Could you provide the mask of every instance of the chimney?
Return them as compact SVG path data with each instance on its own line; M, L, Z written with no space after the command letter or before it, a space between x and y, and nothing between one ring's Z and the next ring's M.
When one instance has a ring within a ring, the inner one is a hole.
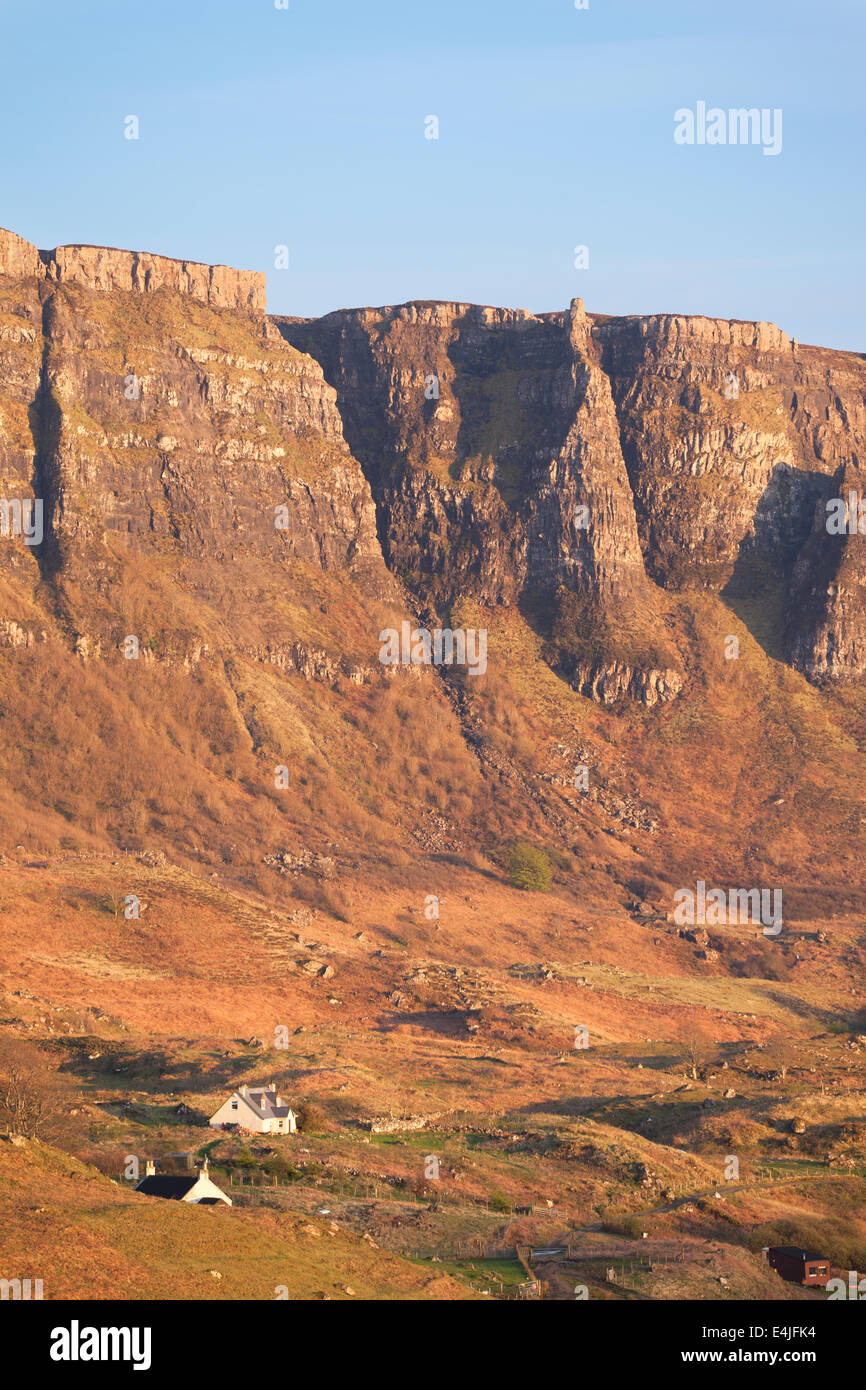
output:
M145 1176L148 1177L155 1176L155 1163L151 1160L146 1160Z
M269 1084L269 1088L268 1089L272 1092L276 1090L275 1084L272 1080Z
M248 1091L248 1087L246 1084L242 1084L239 1088L239 1092L241 1096L246 1096Z
M205 1156L201 1169L201 1176L208 1179L209 1173L209 1160L207 1156Z

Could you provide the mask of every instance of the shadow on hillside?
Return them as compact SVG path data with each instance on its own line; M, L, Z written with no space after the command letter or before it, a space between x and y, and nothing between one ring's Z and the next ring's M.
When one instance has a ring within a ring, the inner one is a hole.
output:
M203 1053L200 1060L179 1061L164 1051L141 1050L114 1040L70 1037L58 1040L69 1054L58 1070L75 1074L83 1088L104 1089L109 1085L121 1088L133 1086L137 1089L148 1089L151 1093L197 1091L207 1088L230 1091L257 1060L257 1054L225 1056L220 1052ZM264 1069L267 1058L262 1056L261 1064Z
M778 461L756 506L749 534L741 542L731 576L720 592L720 597L743 624L768 657L777 661L785 661L785 634L791 574L799 552L810 534L816 506L827 490L828 477L818 472L805 470Z
M625 1108L628 1102L624 1102L622 1094L611 1094L587 1097L578 1095L568 1098L556 1099L550 1098L526 1104L513 1113L529 1116L549 1115L575 1119L588 1117L600 1120L605 1120L604 1112L613 1107ZM631 1100L634 1107L658 1105L662 1102L652 1100L648 1094L644 1096L636 1096Z
M807 1022L813 1027L820 1027L827 1030L841 1021L847 1021L852 1026L858 1015L857 1009L853 1004L849 1013L841 1015L839 1009L827 1009L797 998L793 993L788 993L783 990L767 989L764 996L768 1000L787 1012L793 1014Z
M378 1026L387 1034L407 1025L434 1033L440 1036L465 1038L466 1034L466 1021L473 1011L470 1009L440 1010L405 1011L379 1015L376 1021Z

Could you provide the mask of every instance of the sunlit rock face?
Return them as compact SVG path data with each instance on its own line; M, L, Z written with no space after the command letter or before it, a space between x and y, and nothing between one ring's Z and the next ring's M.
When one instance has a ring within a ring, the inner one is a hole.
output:
M33 592L47 579L80 644L97 651L110 623L108 589L116 567L138 552L160 560L170 585L172 557L222 565L301 563L348 573L370 593L393 598L402 584L421 612L446 616L463 600L522 607L548 643L548 658L577 689L597 702L670 700L683 688L684 653L670 637L669 606L677 590L696 586L755 601L768 594L782 614L779 651L813 679L844 679L864 674L862 534L830 535L825 526L827 499L859 488L866 409L866 366L859 355L799 346L774 325L669 315L613 318L586 313L582 300L555 314L432 301L338 312L314 321L266 316L264 275L112 248L69 246L42 252L11 232L0 232L0 455L6 500L42 499L44 532L38 543L3 547L0 566ZM8 641L35 641L36 618L13 604L2 617Z

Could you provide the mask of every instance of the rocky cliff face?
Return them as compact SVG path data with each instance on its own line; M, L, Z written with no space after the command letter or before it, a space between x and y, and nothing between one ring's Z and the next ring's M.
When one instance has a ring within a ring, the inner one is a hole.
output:
M281 332L298 348L317 357L337 393L348 441L371 482L379 514L380 535L388 564L434 609L445 609L467 594L487 603L533 602L542 630L553 631L565 591L580 596L580 624L589 640L584 653L578 641L561 645L554 657L579 688L600 699L650 691L664 699L680 687L675 665L663 673L648 655L647 640L660 626L655 589L647 578L611 390L581 300L565 315L542 316L462 304L412 304L393 309L348 311L312 323L278 319Z
M854 678L862 674L866 619L862 586L851 577L861 562L858 541L834 542L825 529L826 502L856 469L866 428L866 365L862 355L800 346L771 325L659 317L603 321L596 328L611 381L648 570L659 583L675 588L695 582L736 597L759 597L771 587L782 591L786 613L783 647L792 663L812 677ZM849 581L834 591L825 579L837 569L844 549Z
M793 345L775 326L665 317L603 321L596 329L617 404L627 465L635 496L645 554L651 573L663 583L699 582L718 589L729 580L739 559L751 552L783 565L804 542L816 498L825 490L824 479L852 447L862 426L863 364L852 354L830 354ZM830 385L831 370L848 398L846 406Z
M88 245L69 245L42 252L12 232L0 228L0 275L15 279L34 276L58 283L74 283L103 293L124 292L153 293L160 289L175 292L200 301L213 307L263 314L266 306L266 282L264 273L243 271L221 265L214 266L145 253Z
M162 629L174 628L190 650L199 650L191 592L213 602L233 579L243 624L224 615L226 648L289 642L304 634L283 625L284 615L269 610L263 591L268 583L284 592L292 565L346 574L362 593L390 597L395 589L381 559L371 492L344 439L335 397L315 360L292 349L265 316L263 276L95 248L64 248L47 255L8 235L0 247L0 319L0 466L5 499L43 499L44 539L34 546L13 535L0 542L1 570L23 580L3 617L26 631L38 595L82 653L103 651L143 625L148 603L132 601L146 562ZM364 655L375 649L372 636L365 635Z
M862 677L866 671L866 470L857 458L842 464L834 476L829 498L817 502L811 534L801 550L793 573L788 609L787 647L793 662L815 680Z
M633 506L619 445L618 428L607 379L598 368L587 315L578 300L570 313L552 322L525 313L461 304L408 305L395 309L348 311L311 323L277 320L284 337L322 362L328 380L335 384L348 440L370 478L380 510L380 527L389 560L396 569L421 575L429 595L449 599L470 592L489 602L511 601L527 587L553 590L562 582L606 598L646 587Z
M413 591L420 611L448 617L462 598L520 607L548 642L549 659L578 690L596 700L668 701L679 692L688 655L671 637L669 592L695 585L755 601L771 591L785 608L784 652L814 679L863 675L866 628L860 534L834 538L824 525L827 498L859 486L866 417L866 365L859 355L798 346L774 325L667 316L612 318L587 315L579 299L567 311L540 315L452 302L335 312L316 321L266 317L263 275L107 248L65 247L43 253L13 234L0 231L0 462L4 498L44 500L42 544L3 543L0 562L15 591L0 616L5 642L27 643L43 622L46 593L59 624L88 651L117 639L112 586L143 558L162 570L162 579L214 597L227 565L249 587L256 565L275 575L293 564L350 576L359 593L391 602L399 595L389 571ZM264 610L239 645L248 650L291 650L301 630L269 631Z
M737 598L781 590L787 605L786 649L793 663L811 675L858 676L866 619L858 586L845 588L844 620L838 614L838 596L814 593L806 607L800 599L824 542L820 530L810 542L814 515L837 485L833 475L853 464L866 428L866 367L860 355L799 346L773 325L667 316L616 318L590 317L577 300L568 312L540 316L457 304L411 304L394 309L339 312L317 321L278 320L281 332L296 346L316 356L335 388L349 441L372 483L387 561L429 602L443 601L468 590L486 601L513 602L540 598L561 638L561 588L584 597L589 605L574 609L577 652L600 636L610 658L571 659L576 686L599 699L608 691L645 698L669 698L680 686L677 660L665 661L659 592L697 584ZM826 658L827 633L840 622L831 657ZM626 652L614 651L624 633Z

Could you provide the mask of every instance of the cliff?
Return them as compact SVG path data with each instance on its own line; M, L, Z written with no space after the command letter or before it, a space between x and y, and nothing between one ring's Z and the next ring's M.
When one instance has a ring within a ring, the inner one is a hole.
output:
M69 246L43 252L10 232L0 232L2 391L0 452L7 495L43 497L46 535L39 547L5 547L3 565L34 589L50 579L59 615L78 635L111 619L105 578L130 550L217 564L302 562L326 571L347 567L370 593L394 602L398 580L414 594L418 611L445 618L464 600L521 609L544 640L549 661L575 688L599 701L673 699L692 656L673 619L672 596L694 587L718 593L739 613L774 605L778 652L814 680L862 676L866 625L857 535L840 542L822 526L826 503L857 472L866 422L866 367L860 355L797 345L774 325L671 315L614 318L587 314L580 299L564 312L540 314L453 302L339 311L317 320L266 317L264 275L112 248ZM0 614L20 632L25 611ZM294 629L276 643L284 651L302 635ZM273 523L277 506L286 508L286 525ZM83 608L72 592L94 596Z
M774 324L667 315L617 318L587 315L579 300L566 312L540 315L461 304L410 304L396 308L340 311L315 321L278 319L280 331L300 349L315 356L335 389L349 442L372 484L387 561L428 604L447 603L466 591L491 602L542 602L544 630L557 638L554 659L597 699L599 690L676 693L681 665L666 643L663 594L695 585L722 593L733 606L779 595L787 614L777 639L790 660L805 672L858 677L866 619L858 588L850 593L832 663L819 658L828 613L817 598L804 609L799 600L803 567L815 563L825 543L819 531L807 547L815 513L833 491L836 472L855 458L866 427L866 366L861 355L798 346ZM569 608L576 626L574 642L563 640L562 587L586 600ZM573 525L582 508L584 530Z
M264 273L238 270L222 265L214 266L156 255L100 246L78 245L61 246L49 251L41 251L13 233L0 228L0 275L18 279L33 276L58 283L72 282L88 289L106 293L152 293L158 290L173 291L214 307L264 314L266 306L266 282Z
M836 888L840 853L860 863L860 693L848 687L866 674L864 536L827 530L827 501L861 491L866 369L859 355L796 345L774 326L668 316L614 318L588 314L580 301L546 315L453 302L341 311L313 321L266 316L254 279L215 268L93 248L45 253L7 233L0 237L0 624L0 846L146 848L280 894L267 866L311 850L399 885L434 894L443 866L426 859L476 847L502 868L514 839L546 845L585 882L595 874L611 911L655 881L778 881ZM404 624L485 631L485 670L383 666L380 634ZM39 535L14 530L29 501L42 502ZM349 920L352 907L336 892L317 906ZM726 660L730 633L738 634L740 660Z
M675 655L666 653L661 667L651 648L662 640L654 587L647 578L612 395L583 305L577 300L568 314L539 319L527 313L461 304L423 304L333 314L313 323L278 319L281 332L298 348L316 357L336 391L347 437L373 488L386 561L429 607L447 609L467 594L487 603L536 602L540 627L549 638L557 627L564 593L579 594L584 642L559 642L552 658L577 687L600 698L669 696L679 688Z
M37 545L7 539L0 546L0 574L16 584L6 593L2 641L20 643L32 631L61 632L81 655L116 654L124 633L140 633L149 654L182 661L210 653L289 651L316 630L307 613L306 572L349 576L362 606L392 599L397 590L382 561L371 490L346 444L334 394L315 361L290 347L264 315L264 276L157 257L85 247L39 253L19 238L3 233L0 248L0 471L5 499L42 499L44 535ZM354 635L358 660L369 660L379 614L370 611L362 631ZM287 603L288 588L299 588L301 600Z

